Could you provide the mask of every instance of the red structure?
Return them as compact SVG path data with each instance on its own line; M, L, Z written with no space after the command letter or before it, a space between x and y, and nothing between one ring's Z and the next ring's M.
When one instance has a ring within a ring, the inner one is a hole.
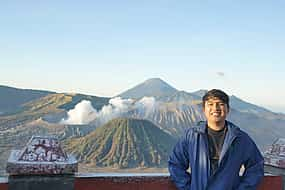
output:
M90 175L90 176L75 176L74 190L92 190L96 189L105 190L176 190L174 185L167 176L112 176L98 177ZM282 176L266 176L260 185L258 190L282 190ZM8 190L8 180L0 180L0 190Z

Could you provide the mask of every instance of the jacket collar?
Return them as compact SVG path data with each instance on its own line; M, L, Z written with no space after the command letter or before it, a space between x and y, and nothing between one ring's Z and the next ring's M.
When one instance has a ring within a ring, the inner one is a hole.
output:
M226 120L226 125L228 132L227 132L231 138L232 137L238 136L240 130L239 127L238 127L234 124L231 122ZM207 121L200 121L199 123L198 121L197 129L196 127L197 132L202 133L206 133L207 127Z

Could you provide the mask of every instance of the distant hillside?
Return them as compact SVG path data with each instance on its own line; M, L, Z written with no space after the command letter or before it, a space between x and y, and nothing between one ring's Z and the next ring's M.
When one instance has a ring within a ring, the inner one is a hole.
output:
M73 109L76 104L83 99L90 100L95 108L100 109L103 105L108 104L108 98L104 98L93 96L84 95L78 94L80 95L74 94L55 93L53 94L49 94L29 102L21 105L21 107L15 110L9 115L0 116L0 130L2 130L15 127L19 125L22 125L28 122L41 118L52 123L56 123L60 121L65 115L68 108Z
M228 119L237 125L242 129L248 133L255 141L259 148L263 149L262 150L271 143L278 138L284 138L285 136L285 120L273 119L268 119L264 117L261 117L257 115L252 113L240 112L236 110L232 109L231 110Z
M62 110L58 109L59 106L71 101L71 96L67 96L64 94L50 94L48 95L22 105L21 104L21 108L16 111L14 110L12 114L3 116L0 116L0 130L2 130L17 127L15 126L20 126L26 123L31 121L36 120L48 114L58 114L62 112Z
M13 111L20 108L21 105L30 101L40 98L49 94L53 93L54 92L38 90L24 89L14 88L0 85L0 112L5 113Z
M110 99L111 98L104 97L100 97L87 95L81 94L73 94L72 97L72 101L70 101L70 102L60 106L58 107L61 109L69 110L74 108L76 104L77 104L83 100L87 100L90 101L93 107L94 108L98 110L102 108L103 106L108 104Z
M169 153L175 143L174 138L161 130L150 121L144 120L121 118L113 119L103 126L98 128L93 132L81 138L73 139L68 140L66 144L68 151L76 155L79 160L89 164L93 164L94 166L105 167L126 168L149 167L166 167Z
M285 114L280 113L276 113L269 110L265 108L245 101L237 97L237 96L232 95L228 98L230 98L230 107L240 112L252 114L254 114L260 117L264 117L264 118L273 120L276 119L281 120L285 120ZM196 95L202 99L203 95L208 91L206 90L199 90L189 94Z
M233 95L231 96L230 97L230 106L241 112L249 113L257 115L260 117L263 117L269 119L278 119L285 120L285 114L275 113L271 111L260 106L255 105L247 102Z
M137 99L141 98L145 96L153 97L168 96L173 94L178 91L177 90L162 80L158 78L153 78L148 80L118 95L119 96L123 98L133 98Z

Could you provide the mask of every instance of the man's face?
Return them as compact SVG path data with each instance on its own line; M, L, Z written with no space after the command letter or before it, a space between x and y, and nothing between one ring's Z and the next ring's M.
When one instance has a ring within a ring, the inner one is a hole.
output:
M215 123L217 123L224 122L229 111L227 104L223 103L223 101L217 98L209 98L205 103L204 107L203 108L204 113L208 122Z

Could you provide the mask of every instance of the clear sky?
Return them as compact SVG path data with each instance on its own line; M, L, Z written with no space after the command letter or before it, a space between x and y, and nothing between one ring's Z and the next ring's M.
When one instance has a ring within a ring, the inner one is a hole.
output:
M175 0L158 0L128 1L120 0L66 1L52 0L16 1L0 1L0 84L23 88L51 90L59 92L77 92L101 96L114 96L140 83L149 78L158 77L164 80L177 89L191 92L202 89L220 88L249 102L270 108L274 111L285 111L285 91L284 87L285 77L285 1L241 0L205 1Z

